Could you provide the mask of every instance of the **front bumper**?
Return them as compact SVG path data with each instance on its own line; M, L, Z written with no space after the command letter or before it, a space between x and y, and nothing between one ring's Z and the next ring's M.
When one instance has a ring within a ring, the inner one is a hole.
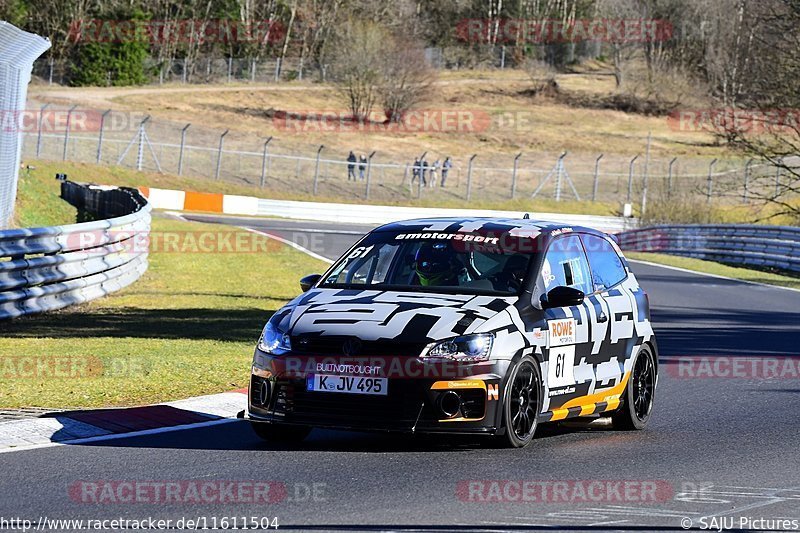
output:
M358 362L351 358L326 357L323 359L289 354L274 356L257 351L251 375L248 399L248 418L255 421L340 429L432 433L496 434L501 431L502 380L510 363L504 360L462 365L451 362L444 364L424 362L416 358L401 357L360 358ZM356 373L320 372L317 368L330 368L329 363L379 366L381 373L370 375L388 378L387 395L373 395L312 391L307 390L307 376L316 373L360 376Z

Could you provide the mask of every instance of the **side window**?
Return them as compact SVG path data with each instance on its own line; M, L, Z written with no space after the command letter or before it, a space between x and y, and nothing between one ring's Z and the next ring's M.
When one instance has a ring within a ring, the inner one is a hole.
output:
M546 292L557 286L566 286L576 288L587 294L593 293L589 270L582 244L578 235L572 235L555 240L550 246L544 258L541 274L541 281Z
M582 237L589 260L593 282L597 291L603 291L619 283L626 277L627 273L615 249L606 239L592 235L583 235Z

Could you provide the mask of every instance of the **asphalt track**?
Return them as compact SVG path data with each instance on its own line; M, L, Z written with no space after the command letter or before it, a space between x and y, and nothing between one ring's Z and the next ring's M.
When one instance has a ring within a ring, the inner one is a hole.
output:
M464 439L433 440L391 435L315 431L305 443L295 448L264 445L244 422L238 421L198 429L0 454L0 517L48 518L170 518L278 516L282 529L317 531L339 530L394 531L509 531L556 530L589 531L641 530L681 531L689 518L694 527L715 525L711 517L723 517L737 528L786 530L776 523L740 520L781 519L800 521L800 462L796 448L800 438L800 380L790 374L768 379L739 368L747 377L723 377L729 366L718 367L702 377L687 377L684 373L701 373L699 367L681 368L680 356L722 357L725 364L786 356L796 357L800 338L800 293L637 263L633 268L650 297L661 356L655 413L647 430L633 433L613 432L601 423L541 426L538 438L524 450L497 449ZM83 503L70 497L69 488L79 480L274 480L286 484L287 498L271 505L246 503L213 504ZM654 482L661 488L655 501L639 501L634 497L579 501L475 502L456 490L466 480L579 480L569 487L579 487L596 480ZM330 224L212 217L217 221L245 226L292 241L325 257L337 257L366 228Z

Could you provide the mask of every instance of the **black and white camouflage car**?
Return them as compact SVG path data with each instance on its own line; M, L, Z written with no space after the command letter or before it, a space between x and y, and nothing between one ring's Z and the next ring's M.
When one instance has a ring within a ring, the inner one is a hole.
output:
M300 440L314 427L430 433L488 434L515 448L529 444L539 423L597 415L611 416L615 429L643 429L651 416L657 380L657 347L649 317L649 302L613 238L595 230L524 219L446 218L403 221L381 226L363 237L322 275L309 275L300 281L304 292L273 315L264 329L254 355L247 413L257 434L265 439Z

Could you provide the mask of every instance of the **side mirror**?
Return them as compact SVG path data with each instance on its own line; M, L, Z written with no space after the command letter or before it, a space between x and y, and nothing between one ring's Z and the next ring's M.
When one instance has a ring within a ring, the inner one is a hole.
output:
M586 295L581 291L572 287L562 286L557 286L549 291L546 296L542 297L541 302L544 309L564 307L575 306L582 304Z
M321 274L311 274L301 278L300 283L301 290L304 292L308 291L311 287L317 283L321 277Z

